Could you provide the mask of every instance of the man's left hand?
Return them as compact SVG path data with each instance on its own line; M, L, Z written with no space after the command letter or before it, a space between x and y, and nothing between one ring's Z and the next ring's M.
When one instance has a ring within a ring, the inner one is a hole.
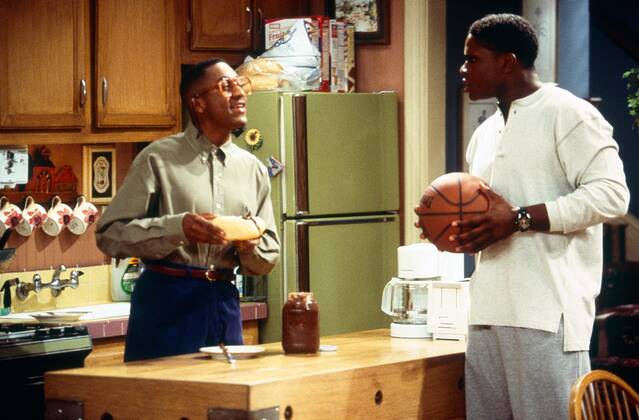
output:
M491 189L486 185L482 185L481 188L486 193L490 200L490 207L486 212L478 216L463 220L453 221L452 226L460 228L461 234L451 235L449 240L459 242L456 252L474 253L482 250L491 245L512 235L516 230L515 222L517 214L513 208L502 196Z

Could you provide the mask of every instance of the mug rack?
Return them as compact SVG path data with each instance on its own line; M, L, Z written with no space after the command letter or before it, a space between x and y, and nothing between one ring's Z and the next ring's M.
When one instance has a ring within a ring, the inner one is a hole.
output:
M46 208L48 208L54 196L59 196L62 202L70 205L76 203L77 199L80 195L75 191L49 192L27 191L8 191L0 190L0 197L3 196L7 198L11 203L21 206L27 196L32 196L35 202L42 205Z

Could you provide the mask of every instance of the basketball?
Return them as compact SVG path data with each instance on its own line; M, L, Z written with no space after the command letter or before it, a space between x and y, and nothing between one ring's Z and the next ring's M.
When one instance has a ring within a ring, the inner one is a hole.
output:
M456 252L455 248L459 245L458 241L449 241L449 235L461 233L460 228L452 227L451 223L456 220L463 220L483 213L488 210L490 203L488 196L480 188L481 179L466 173L455 172L443 175L434 180L428 187L422 196L419 205L415 207L415 212L419 218L415 226L422 229L422 234L441 251Z

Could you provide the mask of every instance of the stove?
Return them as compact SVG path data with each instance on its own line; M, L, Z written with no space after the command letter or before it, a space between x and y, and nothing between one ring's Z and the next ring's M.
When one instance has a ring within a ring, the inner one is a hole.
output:
M10 419L42 419L44 412L44 373L51 370L83 367L85 358L92 350L91 338L86 326L33 324L0 324L0 417Z

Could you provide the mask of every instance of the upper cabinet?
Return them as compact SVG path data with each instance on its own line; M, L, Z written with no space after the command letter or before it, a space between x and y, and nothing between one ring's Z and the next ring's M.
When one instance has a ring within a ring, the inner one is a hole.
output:
M83 128L88 122L88 107L89 60L88 3L84 0L7 0L0 2L0 129L58 129Z
M96 4L95 67L96 127L173 127L176 123L176 75L179 66L176 61L175 17L173 0L99 0Z
M302 16L308 15L311 11L310 0L240 0L221 2L213 2L205 0L190 0L189 4L190 8L189 21L187 28L190 32L190 50L197 51L219 50L226 51L247 51L260 48L263 44L263 19Z
M178 85L179 71L175 25L175 0L2 0L0 4L0 143L133 141L153 139L180 129Z

